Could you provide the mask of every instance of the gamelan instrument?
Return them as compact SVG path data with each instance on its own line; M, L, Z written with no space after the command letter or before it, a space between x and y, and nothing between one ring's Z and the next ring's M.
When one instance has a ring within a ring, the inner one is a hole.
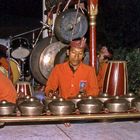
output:
M117 96L115 95L121 96L127 94L128 90L127 88L128 84L128 77L127 66L126 61L110 61L109 60L108 65L105 76L103 87L103 92L110 94L108 95Z
M48 37L46 38L45 38L38 42L37 44L32 51L31 55L30 56L30 67L32 74L37 81L42 84L46 84L46 81L51 71L54 66L54 61L57 54L61 49L67 46L67 45L62 43L59 41L54 37Z

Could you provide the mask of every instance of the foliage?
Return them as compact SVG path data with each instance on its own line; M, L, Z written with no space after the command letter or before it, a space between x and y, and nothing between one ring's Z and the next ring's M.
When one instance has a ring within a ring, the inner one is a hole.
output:
M140 91L140 48L127 49L125 48L117 48L119 49L115 49L114 52L114 60L123 60L127 61L128 77L128 84L129 88L128 90L132 92L139 93Z

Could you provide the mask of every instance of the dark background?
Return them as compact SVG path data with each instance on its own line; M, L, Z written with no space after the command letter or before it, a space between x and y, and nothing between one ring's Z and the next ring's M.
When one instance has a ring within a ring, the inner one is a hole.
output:
M140 1L138 0L99 0L99 12L97 18L97 39L99 43L102 42L106 42L113 47L132 47L130 48L136 47L140 47L140 5Z
M103 43L109 44L113 47L121 46L128 47L140 47L140 15L140 1L138 0L99 0L98 12L97 19L97 42L98 44ZM10 36L14 36L36 28L41 27L40 20L42 20L42 0L0 0L0 38L6 38Z
M41 19L42 21L42 0L0 0L0 38L7 38L10 36L14 36L28 31L34 29L38 27L41 27L40 22Z

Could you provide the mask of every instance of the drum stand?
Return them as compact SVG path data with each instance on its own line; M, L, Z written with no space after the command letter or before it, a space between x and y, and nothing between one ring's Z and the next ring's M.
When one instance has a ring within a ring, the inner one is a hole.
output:
M18 80L22 81L25 81L24 68L25 63L25 59L21 59L19 60L20 62L21 74L20 79Z

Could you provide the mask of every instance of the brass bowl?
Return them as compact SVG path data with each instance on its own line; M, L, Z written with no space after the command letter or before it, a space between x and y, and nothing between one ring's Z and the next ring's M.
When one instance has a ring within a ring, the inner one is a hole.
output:
M16 106L14 103L7 102L6 100L2 100L0 103L0 114L1 116L8 115L12 115L14 113Z
M42 115L44 107L42 103L39 102L39 100L33 97L29 98L29 99L24 101L21 103L20 103L18 107L20 112L21 112L21 115L26 116L35 116Z
M96 99L91 96L90 96L87 98L83 99L77 103L77 106L81 114L82 113L89 114L93 113L97 113L101 112L103 108L103 104L100 100Z
M54 100L48 104L48 107L50 111L53 115L65 115L72 114L75 110L75 106L73 102L72 101L64 100L63 98L59 98L59 99Z
M114 98L107 100L104 104L106 109L110 112L119 113L123 112L127 112L130 107L130 106L129 102L125 99L120 98L119 96L115 96Z

